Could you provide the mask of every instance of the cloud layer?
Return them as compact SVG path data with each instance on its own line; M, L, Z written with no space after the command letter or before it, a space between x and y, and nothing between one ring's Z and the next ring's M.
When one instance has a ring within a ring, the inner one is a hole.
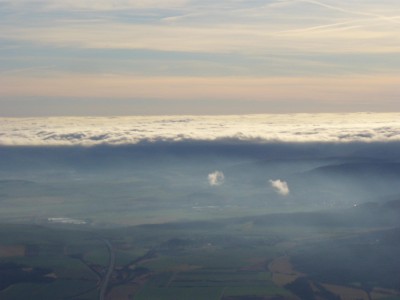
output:
M104 144L109 145L120 145L164 141L175 142L189 140L206 141L225 140L248 141L263 143L269 142L385 142L400 141L400 113L353 113L351 114L310 114L215 116L169 116L147 117L71 117L49 118L0 118L0 145L80 145L87 146Z

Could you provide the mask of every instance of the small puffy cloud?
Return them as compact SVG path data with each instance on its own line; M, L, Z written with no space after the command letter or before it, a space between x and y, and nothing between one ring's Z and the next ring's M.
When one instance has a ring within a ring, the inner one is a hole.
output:
M218 186L223 184L224 182L224 177L225 179L223 172L219 171L215 171L209 174L208 175L208 181L210 186Z
M285 196L289 195L290 191L287 182L283 181L279 179L275 180L269 180L270 185L271 185L276 192L281 195Z

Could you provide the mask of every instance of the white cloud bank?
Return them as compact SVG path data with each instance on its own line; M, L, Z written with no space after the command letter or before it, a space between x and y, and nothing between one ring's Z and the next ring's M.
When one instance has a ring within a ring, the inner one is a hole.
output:
M290 191L287 182L283 181L279 179L277 180L269 180L270 185L272 186L277 193L283 196L285 196L289 195Z
M225 139L245 141L267 142L383 142L400 141L400 113L353 113L349 114L292 114L221 116L169 116L147 117L79 117L23 118L0 118L0 145L73 145L88 146L104 144L113 145L135 144L145 141L149 142L166 141L172 142L189 140L210 141Z
M225 178L223 172L219 171L215 171L209 174L208 175L208 181L210 186L219 186L223 184Z

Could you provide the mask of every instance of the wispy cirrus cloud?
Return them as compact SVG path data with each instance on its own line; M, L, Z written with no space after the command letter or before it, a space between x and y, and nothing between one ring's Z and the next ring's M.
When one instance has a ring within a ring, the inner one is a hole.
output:
M400 106L393 104L398 91L400 75L400 8L395 0L369 1L298 0L242 1L206 1L194 0L136 1L132 0L112 1L0 0L0 105L14 105L20 97L28 97L39 107L43 98L59 99L53 103L66 99L93 98L102 99L184 99L195 106L203 99L215 101L222 107L229 100L264 101L263 112L275 112L275 107L287 102L286 107L304 111L305 99L316 103L314 111L330 111L326 107L341 107L340 111L372 110L377 111L391 111ZM43 115L52 115L44 107ZM80 114L77 107L72 114Z
M125 9L153 9L183 7L190 2L186 0L165 0L161 1L153 0L121 0L117 1L101 0L88 0L84 1L70 0L61 1L53 0L33 0L35 1L27 0L1 0L0 4L10 7L16 7L23 8L30 4L35 5L37 9L68 10L74 11L79 10L104 11L109 11Z
M0 37L51 45L90 48L125 49L149 49L165 51L179 51L221 53L232 52L252 54L277 54L283 51L317 52L396 52L400 49L392 42L400 40L397 34L400 24L400 12L392 1L385 1L377 5L361 5L356 1L337 2L333 5L329 2L308 0L292 1L273 1L266 3L248 3L240 1L229 1L219 4L180 0L158 1L55 1L37 1L34 9L45 10L51 9L58 11L53 20L51 12L42 19L35 19L35 26L24 26L23 20L18 20L14 17L6 18ZM19 5L20 14L24 14L24 7L29 13L31 1L3 1L11 7ZM82 18L82 12L93 11L89 18ZM123 14L112 12L122 10ZM379 13L373 11L380 8ZM103 15L101 11L109 11ZM165 10L175 10L169 13Z

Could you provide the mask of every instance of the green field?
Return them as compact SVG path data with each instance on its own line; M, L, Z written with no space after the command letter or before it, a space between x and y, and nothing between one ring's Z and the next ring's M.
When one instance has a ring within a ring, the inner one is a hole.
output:
M344 229L342 225L330 228L310 226L310 222L326 222L325 217L315 213L306 217L295 215L281 227L276 216L263 218L256 216L251 219L222 219L213 221L169 223L165 224L114 228L79 227L70 225L58 226L49 224L40 226L8 225L0 226L0 246L3 252L0 258L0 275L11 278L0 291L0 299L8 300L13 299L55 300L59 299L92 300L98 299L101 280L105 276L110 260L110 253L106 241L112 245L112 251L115 255L115 263L107 291L117 294L124 299L132 298L142 300L183 300L261 299L339 299L337 294L324 288L323 284L332 284L344 288L352 288L362 293L372 293L374 288L381 288L389 300L399 299L400 293L395 276L400 268L398 261L400 229L374 226L364 227L359 224ZM283 257L281 265L270 268L271 262Z

